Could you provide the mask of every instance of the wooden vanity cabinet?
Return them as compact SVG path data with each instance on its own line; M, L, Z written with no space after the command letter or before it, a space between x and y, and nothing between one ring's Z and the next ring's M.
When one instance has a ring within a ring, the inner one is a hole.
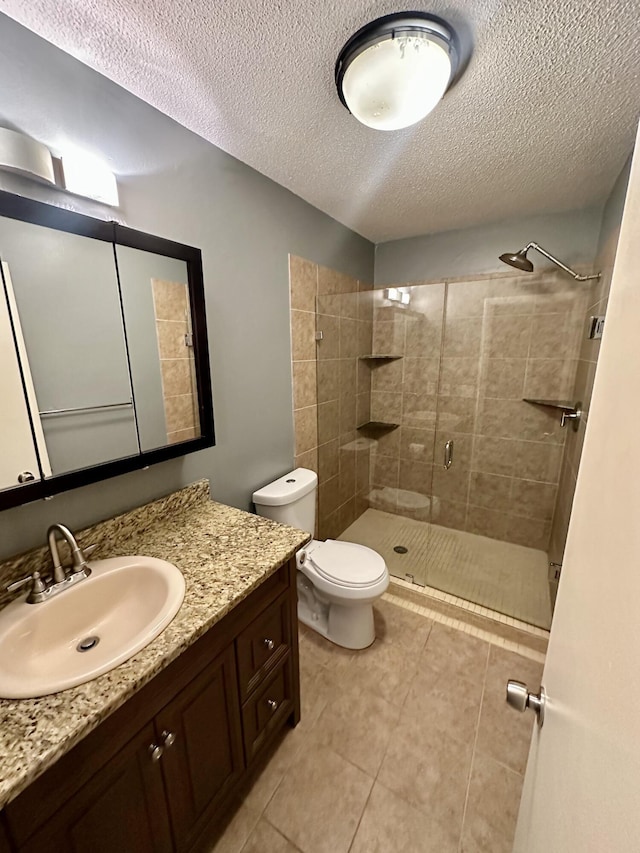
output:
M299 694L295 561L289 561L126 703L5 807L0 832L0 853L5 853L1 836L4 827L8 838L6 850L18 853L115 853L161 853L202 850L210 846L219 824L227 817L231 801L262 753L287 723L295 725L300 717Z
M0 824L0 853L10 853L11 849L4 825Z

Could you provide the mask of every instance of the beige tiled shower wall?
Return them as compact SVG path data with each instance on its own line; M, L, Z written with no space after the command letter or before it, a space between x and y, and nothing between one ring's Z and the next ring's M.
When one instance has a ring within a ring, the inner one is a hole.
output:
M560 429L560 412L524 403L522 398L566 399L573 394L589 288L569 281L563 273L552 272L523 276L493 276L461 281L449 281L445 307L445 283L410 285L411 303L405 308L391 306L381 290L375 291L374 351L403 357L372 368L371 419L400 422L400 427L377 442L371 456L371 503L379 508L486 536L545 550L548 546L567 430ZM446 471L443 466L444 444L451 439L454 443L453 465Z
M369 454L358 437L356 426L369 418L370 385L368 371L363 368L358 356L370 353L372 330L371 284L359 281L347 275L291 255L289 261L291 312L293 392L295 442L295 465L317 471L319 478L317 535L322 539L336 537L367 508L366 498L369 488ZM322 332L322 339L316 342L316 331Z
M576 364L575 381L571 398L582 403L582 415L577 432L568 430L549 547L549 559L557 563L562 563L579 466L588 418L597 363L601 341L588 338L592 316L604 316L606 312L619 233L619 228L612 231L599 253L593 266L602 273L599 281L589 283L587 306L582 318L581 333L581 346Z

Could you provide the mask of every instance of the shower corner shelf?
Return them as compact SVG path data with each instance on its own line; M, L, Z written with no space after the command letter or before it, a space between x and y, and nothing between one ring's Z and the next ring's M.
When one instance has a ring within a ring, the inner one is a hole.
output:
M523 402L553 408L569 411L574 410L575 404L569 401L545 399L523 398Z
M392 431L398 428L401 424L388 422L374 421L370 421L356 427L357 430L371 433L372 434L380 434Z
M395 360L399 359L403 357L402 355L386 354L368 354L359 356L359 360L368 361L388 361Z

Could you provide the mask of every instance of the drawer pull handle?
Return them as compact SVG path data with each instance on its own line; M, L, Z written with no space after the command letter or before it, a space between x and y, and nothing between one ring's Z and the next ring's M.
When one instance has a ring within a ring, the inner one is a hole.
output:
M272 699L268 699L267 701L267 705L273 714L277 710L278 706L278 702Z
M159 746L153 743L148 747L149 751L150 757L153 762L159 761L162 756L164 751L163 747Z
M273 640L268 638L264 638L263 642L266 648L270 651L271 651L275 648L275 644Z
M163 730L161 737L162 738L163 746L167 748L171 747L175 743L176 737L175 733L167 730Z

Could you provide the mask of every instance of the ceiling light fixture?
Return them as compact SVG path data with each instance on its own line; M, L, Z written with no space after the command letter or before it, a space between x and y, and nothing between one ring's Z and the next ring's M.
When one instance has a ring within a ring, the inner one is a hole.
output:
M377 19L358 30L346 43L339 54L335 69L335 81L340 99L346 108L362 123L371 128L388 131L402 129L418 122L434 109L445 93L458 68L459 60L458 40L454 31L448 24L438 17L423 12L407 12L388 15Z

